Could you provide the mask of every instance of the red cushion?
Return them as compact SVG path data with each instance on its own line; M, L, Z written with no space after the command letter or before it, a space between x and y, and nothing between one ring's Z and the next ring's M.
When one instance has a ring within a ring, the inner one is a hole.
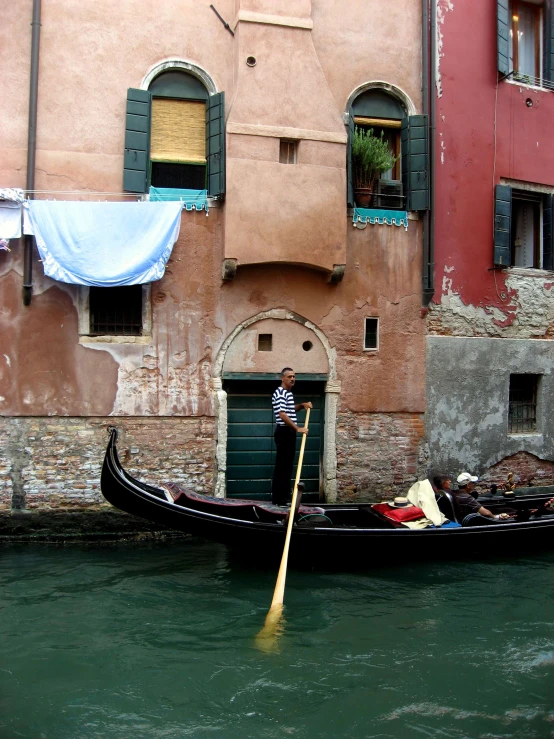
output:
M410 506L398 508L391 507L386 503L381 503L379 504L374 504L372 508L383 515L397 522L403 522L415 520L426 517L422 509L416 506Z

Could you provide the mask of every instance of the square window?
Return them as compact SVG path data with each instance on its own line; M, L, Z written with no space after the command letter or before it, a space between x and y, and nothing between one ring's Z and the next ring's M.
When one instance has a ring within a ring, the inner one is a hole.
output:
M379 347L379 318L366 318L365 321L364 350L377 350Z
M184 189L203 190L206 186L206 165L201 165L187 164L151 161L151 186L159 188L167 188Z
M279 162L285 164L297 164L297 156L298 142L295 140L291 140L281 139L280 141Z
M540 375L528 374L510 374L509 397L508 430L508 434L532 433L536 433L537 429L537 400Z
M93 287L89 288L89 307L90 335L116 335L139 336L143 333L143 288L141 284L129 286L108 288Z
M258 351L272 351L272 334L258 334Z

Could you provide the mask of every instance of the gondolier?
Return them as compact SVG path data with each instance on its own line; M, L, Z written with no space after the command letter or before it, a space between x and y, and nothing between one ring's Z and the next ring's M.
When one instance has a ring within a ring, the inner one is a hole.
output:
M274 438L277 450L272 485L272 503L278 505L286 505L289 501L291 490L291 481L295 450L297 433L308 433L307 428L298 426L296 412L302 409L312 408L311 402L295 404L292 392L295 382L295 374L293 368L285 367L281 373L281 384L272 395L272 403L276 424Z

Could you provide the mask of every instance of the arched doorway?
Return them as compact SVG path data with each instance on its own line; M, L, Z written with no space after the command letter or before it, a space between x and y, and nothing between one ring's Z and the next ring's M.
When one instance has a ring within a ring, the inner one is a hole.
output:
M308 498L333 500L336 496L336 460L335 439L336 409L340 387L335 378L335 354L324 334L315 326L301 317L280 308L254 317L237 327L224 343L214 366L214 383L217 395L218 425L216 494L220 496L248 497L270 499L275 450L273 439L274 422L271 405L271 395L280 382L280 372L283 366L293 366L297 376L297 384L294 391L296 402L311 400L313 406L302 474Z

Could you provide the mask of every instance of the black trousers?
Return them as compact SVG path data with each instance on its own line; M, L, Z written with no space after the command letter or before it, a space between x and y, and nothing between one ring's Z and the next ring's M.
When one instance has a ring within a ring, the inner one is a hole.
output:
M276 505L285 505L289 503L291 492L291 482L294 459L296 447L296 431L289 426L281 426L277 425L275 429L274 436L276 447L276 455L274 471L272 482L272 503Z

